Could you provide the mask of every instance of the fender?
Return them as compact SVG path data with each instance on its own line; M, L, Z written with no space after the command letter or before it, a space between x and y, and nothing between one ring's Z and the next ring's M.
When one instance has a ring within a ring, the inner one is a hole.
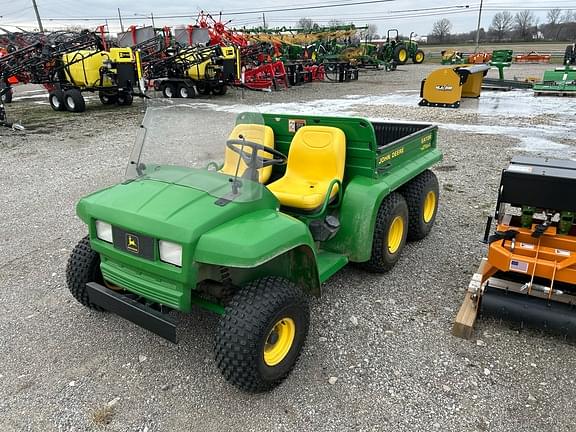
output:
M340 210L340 218L341 228L333 239L324 244L323 248L329 251L347 255L351 262L363 262L369 260L371 254L375 224L378 211L383 200L392 192L404 185L441 159L442 155L439 150L435 149L408 163L403 167L384 174L377 178L370 178L362 176L355 176L348 184L345 189Z
M234 284L241 284L259 277L259 275L277 275L285 277L315 295L320 295L320 285L313 240L309 231L304 223L288 215L272 209L263 209L239 217L211 230L200 237L194 255L194 260L201 266L205 264L228 268Z

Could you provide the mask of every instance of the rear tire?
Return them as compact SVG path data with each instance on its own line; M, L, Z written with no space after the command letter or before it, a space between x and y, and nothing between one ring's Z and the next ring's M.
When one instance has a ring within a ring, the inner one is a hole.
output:
M60 91L56 90L49 93L49 101L50 105L54 111L65 111L66 107L64 103L64 96L62 91Z
M384 199L378 211L374 231L372 246L371 256L369 260L360 264L365 269L372 272L383 273L387 272L392 269L399 259L406 242L409 217L409 213L407 204L403 196L397 192L393 192Z
M408 52L405 46L406 45L400 44L395 47L393 53L393 59L400 65L404 65L408 60Z
M215 351L216 363L226 380L246 392L262 392L271 389L281 383L289 374L297 362L306 339L309 326L309 307L307 298L297 286L282 277L266 277L254 281L243 287L234 295L219 323L215 340Z
M196 87L198 91L199 94L204 95L209 95L211 92L210 86L207 83L203 82L198 82L196 85Z
M227 86L224 84L223 84L212 89L212 92L214 95L221 96L225 95L227 92Z
M4 89L8 88L7 92L1 97L1 101L6 104L10 104L12 102L13 96L13 89L6 84L2 82L1 84L0 82L0 90L4 90Z
M176 88L173 84L167 83L162 88L162 93L164 98L175 98L177 97L177 93Z
M132 105L133 101L133 95L129 93L119 93L117 97L117 104L120 106L128 106Z
M431 170L426 170L408 183L400 190L407 203L409 211L409 222L407 238L411 241L416 241L425 238L430 232L435 222L438 208L439 190L439 184L436 176Z
M77 113L84 112L86 108L85 104L85 100L81 93L79 89L71 89L64 92L64 103L65 107L68 111Z
M103 278L100 269L100 256L91 249L88 235L76 245L71 254L68 261L66 271L66 279L68 288L76 300L84 306L99 311L105 310L94 304L90 303L86 289L86 284L89 282L103 283Z
M568 45L565 50L564 61L563 63L566 64L570 64L573 62L574 48L572 45Z
M192 98L196 97L196 92L193 86L188 86L184 84L180 84L178 88L178 96L181 98Z
M99 98L102 104L105 105L110 105L115 104L118 100L118 96L117 94L100 91L99 94Z

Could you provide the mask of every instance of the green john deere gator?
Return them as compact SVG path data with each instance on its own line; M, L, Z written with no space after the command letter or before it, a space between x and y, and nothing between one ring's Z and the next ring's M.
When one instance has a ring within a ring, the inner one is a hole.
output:
M221 315L215 337L215 360L227 380L245 391L258 392L273 388L291 372L303 347L309 327L309 297L320 297L322 284L351 261L374 273L390 271L401 255L406 240L422 240L432 228L437 212L439 188L436 176L428 169L443 157L436 146L437 127L428 124L372 122L362 118L353 118L276 114L242 113L234 121L231 115L171 100L151 100L128 165L126 180L80 199L76 212L87 225L89 234L74 248L67 265L67 283L72 294L84 307L111 311L175 343L178 313L194 313L198 306Z

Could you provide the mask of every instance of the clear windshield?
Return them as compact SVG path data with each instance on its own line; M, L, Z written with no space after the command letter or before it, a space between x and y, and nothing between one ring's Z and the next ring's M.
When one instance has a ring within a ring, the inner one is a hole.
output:
M273 146L273 133L265 126L261 113L246 113L238 115L212 109L185 99L166 99L160 98L147 100L147 107L126 172L128 178L136 180L153 180L192 188L226 200L244 202L256 200L261 197L264 183L271 169L265 162L268 155L256 146ZM253 157L253 149L258 150Z

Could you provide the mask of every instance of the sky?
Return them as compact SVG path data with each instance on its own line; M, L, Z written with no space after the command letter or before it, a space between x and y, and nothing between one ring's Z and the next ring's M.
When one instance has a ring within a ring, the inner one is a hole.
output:
M403 34L415 33L425 35L431 32L434 22L444 17L451 21L453 33L476 30L480 1L438 0L423 1L413 0L293 0L285 3L274 0L246 0L242 2L231 0L173 0L166 2L155 0L110 0L88 1L64 0L37 0L39 12L46 30L75 26L93 29L98 25L108 23L110 31L114 33L119 30L118 7L121 13L124 26L135 25L151 25L150 14L154 14L155 27L194 24L200 10L208 11L216 17L221 10L224 22L230 19L229 27L260 26L265 18L268 27L295 26L299 18L308 17L322 25L333 19L354 23L358 26L373 24L377 26L379 34L385 34L388 29L396 28ZM576 11L576 0L483 0L481 26L487 29L491 23L493 15L499 11L508 10L514 13L523 9L531 9L541 23L546 23L546 11L555 7L565 10ZM0 0L0 28L13 29L13 25L28 30L38 29L31 0ZM273 11L271 9L302 8L315 5L315 9ZM361 2L365 4L346 5ZM176 14L177 18L167 18Z

